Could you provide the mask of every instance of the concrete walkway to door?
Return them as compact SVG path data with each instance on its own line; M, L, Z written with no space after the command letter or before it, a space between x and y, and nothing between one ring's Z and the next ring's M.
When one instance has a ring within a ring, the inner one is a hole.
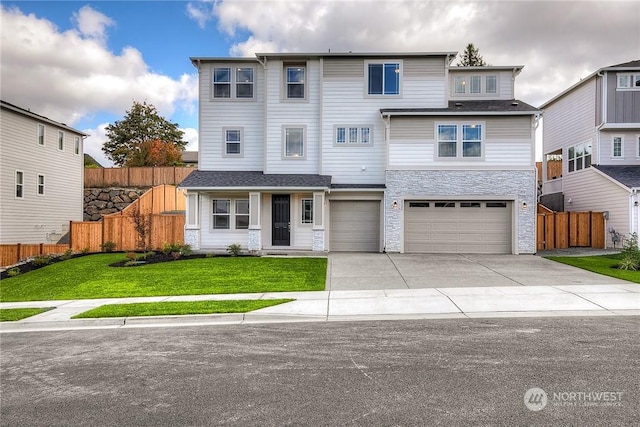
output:
M452 254L391 254L369 253L330 253L328 258L329 264L326 290L334 291L440 288L530 286L603 285L629 284L629 282L601 275L551 261L535 255L474 255Z

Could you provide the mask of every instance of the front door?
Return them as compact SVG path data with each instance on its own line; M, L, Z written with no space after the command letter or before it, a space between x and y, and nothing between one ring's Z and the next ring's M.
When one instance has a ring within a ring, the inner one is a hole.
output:
M273 225L272 238L272 246L290 246L290 195L272 195L272 221Z

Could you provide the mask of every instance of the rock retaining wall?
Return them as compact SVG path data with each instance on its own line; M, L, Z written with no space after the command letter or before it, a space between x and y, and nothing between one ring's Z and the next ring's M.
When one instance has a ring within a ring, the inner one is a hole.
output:
M121 211L147 191L149 189L133 188L85 188L84 193L84 210L83 221L99 221L103 216Z

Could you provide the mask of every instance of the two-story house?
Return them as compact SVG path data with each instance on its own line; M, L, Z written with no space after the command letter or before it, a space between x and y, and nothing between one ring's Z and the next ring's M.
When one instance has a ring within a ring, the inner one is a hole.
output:
M87 134L55 121L4 101L0 102L0 243L55 243L68 229L69 221L83 221L83 174L84 170L83 149L83 141Z
M285 250L483 253L535 253L536 172L534 150L538 110L514 98L515 79L522 66L451 67L457 52L429 53L257 53L255 58L190 58L199 73L199 168L179 185L187 191L185 241L198 249L222 249L235 242L251 250Z
M545 103L541 107L544 111L543 136L543 188L542 203L555 210L578 211L607 211L607 228L624 236L639 231L640 215L640 128L640 59L627 63L601 68ZM556 168L560 173L551 173L553 163L561 163L563 168ZM607 246L613 246L613 233L607 233Z

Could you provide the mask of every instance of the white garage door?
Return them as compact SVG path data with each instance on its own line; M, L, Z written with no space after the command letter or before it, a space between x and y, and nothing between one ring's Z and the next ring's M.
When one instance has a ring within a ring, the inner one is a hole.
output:
M511 212L512 202L508 201L406 201L405 206L405 221L404 248L406 253L512 253L511 241L512 229Z
M380 201L330 201L330 251L339 251L379 252L380 242Z

